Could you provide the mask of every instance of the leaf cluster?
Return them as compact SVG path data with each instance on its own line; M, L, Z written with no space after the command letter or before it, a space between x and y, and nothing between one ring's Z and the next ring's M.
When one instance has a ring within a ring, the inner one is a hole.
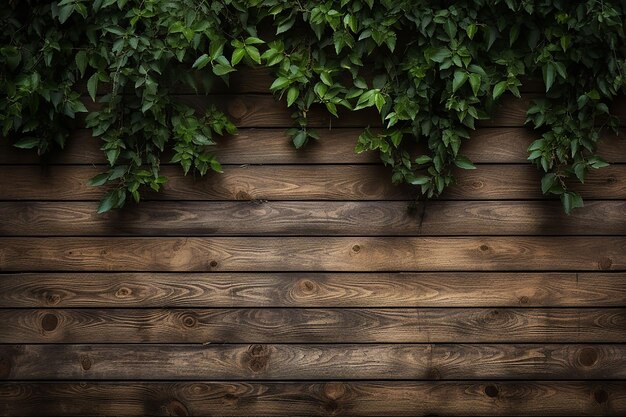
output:
M93 185L110 185L99 211L122 206L129 195L138 202L143 189L159 190L167 180L160 172L161 158L180 164L184 172L201 175L222 169L211 150L221 136L236 132L234 126L218 108L195 109L170 94L181 82L205 94L217 82L228 82L229 75L243 65L269 67L274 77L270 90L293 110L294 127L287 132L297 149L320 137L308 124L309 111L320 106L336 118L347 112L368 109L379 114L381 129L366 129L356 143L356 152L375 151L393 171L393 181L416 185L417 194L428 198L440 195L454 180L455 170L476 168L461 151L479 122L489 118L505 93L519 97L521 86L530 79L541 82L546 96L532 102L525 122L538 133L527 158L545 173L540 185L543 192L560 196L566 213L582 205L582 197L571 189L572 182L584 182L589 171L608 165L595 151L604 130L617 131L618 121L610 112L611 100L626 91L625 3L620 1L512 0L441 1L409 0L231 0L190 2L181 0L65 0L46 2L29 0L3 5L0 38L0 124L3 136L11 138L18 147L36 149L40 153L63 146L80 113L87 113L84 122L99 139L111 167L91 180ZM92 102L80 100L85 87Z

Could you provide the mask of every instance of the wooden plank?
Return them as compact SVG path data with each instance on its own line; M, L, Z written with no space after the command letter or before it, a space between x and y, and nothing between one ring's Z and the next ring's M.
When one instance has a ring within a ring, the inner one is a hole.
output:
M546 307L621 307L626 305L626 273L371 273L239 273L34 273L0 274L0 308L16 308L129 307L182 307L195 308L218 307Z
M309 163L336 164L379 163L380 160L376 152L355 153L354 149L358 135L364 130L360 128L348 128L322 129L318 132L321 137L319 141L313 141L301 150L296 150L287 137L284 129L271 129L241 129L237 135L220 139L214 150L220 161L225 164L292 164ZM463 143L461 152L477 163L527 163L527 148L539 135L529 129L521 128L482 128L473 132L471 139ZM6 140L0 140L0 164L35 164L42 161L48 164L107 164L106 158L100 149L101 143L99 139L92 137L89 130L79 129L69 138L64 150L54 152L41 160L34 151L15 148ZM626 163L626 146L622 146L623 136L626 132L622 131L620 137L608 133L600 143L598 153L612 163ZM423 153L422 147L417 147L414 151L415 156ZM166 155L162 162L167 163L171 158Z
M440 380L495 379L517 380L538 379L626 379L626 345L567 345L455 344L319 345L252 344L246 345L0 345L0 357L6 365L1 376L3 380L96 380L100 379L129 380L284 380L333 379Z
M233 236L241 235L348 236L442 236L465 235L626 235L626 201L590 201L569 216L564 215L560 202L512 201L423 201L414 206L406 201L353 201L293 202L289 201L225 202L154 202L146 201L139 206L110 212L103 215L97 214L98 202L0 202L0 217L12 221L0 223L0 236L95 236L102 235L125 236Z
M205 309L163 309L0 309L0 343L22 344L35 343L293 343L454 343L460 341L468 343L626 343L626 308L550 309L518 308L430 308L363 309L275 308Z
M0 238L0 271L238 271L335 271L354 272L393 271L493 271L508 270L539 271L626 270L626 237L489 237L437 237L428 238L406 237L221 237L217 238L185 237L178 238L86 237L10 238Z
M283 166L226 166L223 174L211 173L204 177L184 176L180 167L163 167L163 173L169 180L161 193L148 194L145 199L178 200L407 200L417 195L409 186L397 186L391 183L391 171L381 166L349 165L318 165L309 167L287 165ZM98 200L104 193L103 187L91 187L87 183L90 178L106 169L105 167L67 166L53 166L45 168L34 166L0 166L0 200ZM457 184L445 191L442 198L452 200L543 199L550 198L541 193L540 185L541 173L532 165L481 165L475 170L457 170ZM581 192L586 199L626 199L626 165L615 165L592 171L584 185L574 183L572 188Z
M0 383L0 413L7 415L50 416L76 416L87 415L110 416L180 415L263 416L323 416L336 415L347 416L420 415L490 416L513 415L531 416L616 415L626 414L626 383L597 381L581 382L544 381L538 382L481 381L463 382L394 382L390 381L340 382L325 382L282 383L248 382L173 382L21 383Z
M293 127L293 121L291 117L293 110L286 107L286 103L276 101L272 95L245 94L241 95L215 95L207 96L193 95L174 96L178 101L189 106L202 113L214 105L226 113L231 120L239 127L259 127L263 128L278 127ZM316 128L347 127L360 127L367 126L378 127L382 125L380 116L376 110L371 108L356 112L340 109L338 118L333 116L324 108L315 104L307 114L308 126ZM511 96L505 96L494 110L492 119L479 122L479 126L500 127L519 127L524 126L527 111L534 99L542 97L540 95L527 94L518 99ZM614 114L621 119L622 123L626 121L626 107L623 102L617 101L613 108ZM98 107L89 98L85 98L85 103L88 109L94 110Z

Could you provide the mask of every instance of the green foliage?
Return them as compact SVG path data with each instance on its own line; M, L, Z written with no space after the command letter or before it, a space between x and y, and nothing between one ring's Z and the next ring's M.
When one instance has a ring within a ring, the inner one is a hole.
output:
M559 195L566 212L583 205L581 197L569 188L572 181L584 182L588 171L608 165L595 153L602 130L618 128L608 108L614 96L626 92L624 28L626 5L622 1L508 0L448 1L374 0L223 0L219 2L171 0L67 0L44 2L28 0L3 5L0 50L0 123L3 135L22 148L36 148L40 154L63 144L79 113L88 113L84 122L101 141L111 168L91 180L94 186L111 185L100 206L101 212L123 205L128 194L138 202L143 189L159 190L166 179L160 173L160 159L166 151L188 172L201 174L222 169L210 150L219 136L234 133L234 125L215 107L202 113L172 98L170 90L181 81L203 92L242 65L271 67L275 77L270 89L293 110L294 127L287 132L298 149L319 136L307 126L310 109L320 105L337 118L344 112L369 108L379 114L383 129L363 131L355 151L377 151L382 161L393 169L393 181L414 184L419 194L434 198L453 182L453 168L475 169L460 150L479 120L488 119L504 93L519 96L523 80L542 80L547 95L530 106L526 123L537 131L537 139L529 148L529 159L545 173L540 185L544 193ZM94 103L80 101L83 85ZM417 142L427 151L413 154Z

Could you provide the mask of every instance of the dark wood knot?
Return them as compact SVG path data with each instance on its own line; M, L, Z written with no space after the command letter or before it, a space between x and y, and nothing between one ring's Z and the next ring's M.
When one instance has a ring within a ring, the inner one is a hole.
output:
M270 357L270 351L265 345L251 345L246 353L245 357L245 361L249 369L254 372L260 372L266 369L268 365Z
M352 247L352 251L356 253L358 253L361 249L360 245L355 245Z
M196 318L189 314L187 314L182 317L182 322L185 327L190 328L195 326L197 322Z
M45 297L45 299L47 304L50 305L57 305L61 300L61 296L57 294L50 294Z
M484 389L485 394L489 397L492 398L494 398L498 396L499 392L499 390L496 386L492 385L487 385Z
M167 404L162 407L165 415L172 416L188 416L190 415L187 408L179 401L175 399L171 399Z
M83 370L87 370L91 369L92 363L91 359L88 356L84 355L80 357L80 363Z
M218 263L217 261L213 260L210 262L210 266L213 268L217 267Z
M596 363L598 359L598 355L595 349L590 347L585 348L581 349L578 359L580 364L587 367L592 366Z
M594 398L596 402L600 404L604 403L608 401L608 393L604 390L602 389L600 389L594 392Z
M58 325L59 320L57 316L56 315L51 313L48 313L43 316L41 323L42 329L45 331L50 332L56 329Z
M488 251L489 250L489 246L485 244L484 244L480 246L480 250L484 252L484 251Z
M522 296L521 298L520 296L519 302L522 304L528 304L529 302L530 301L528 296Z

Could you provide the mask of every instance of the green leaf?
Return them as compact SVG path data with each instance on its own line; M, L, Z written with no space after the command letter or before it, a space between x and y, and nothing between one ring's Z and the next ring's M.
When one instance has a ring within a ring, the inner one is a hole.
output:
M14 147L24 149L31 149L39 146L39 145L41 141L39 138L31 137L26 137L13 144Z
M111 190L105 194L101 201L97 211L98 215L106 212L117 206L119 201L118 196L117 190Z
M481 77L480 75L475 73L471 73L470 75L469 73L469 82L473 92L474 96L477 96L479 92L481 84Z
M455 92L468 80L469 76L467 72L461 70L457 70L454 74L452 86L452 91Z
M302 130L299 130L293 137L293 143L297 150L298 149L299 149L306 143L307 139L307 135L306 131Z
M541 186L542 192L543 194L547 194L550 189L555 185L557 178L555 174L553 173L549 173L545 175L544 175L541 181Z
M279 77L274 80L274 81L270 87L271 92L272 91L281 90L289 85L290 82L288 78L283 77Z
M496 84L493 90L493 99L497 99L506 91L507 87L507 82L505 81L501 81Z
M467 157L460 155L455 159L454 164L458 167L464 169L471 170L476 168L473 164Z
M584 207L583 201L580 195L576 193L570 192L566 192L560 195L561 200L564 210L567 215L571 214L574 208Z
M98 187L105 184L109 178L109 173L107 172L103 172L105 173L99 174L89 180L89 184L93 187Z
M238 64L245 56L246 54L246 50L242 48L237 48L233 50L233 51L231 59L231 65L234 66Z
M554 82L555 78L555 69L552 63L547 63L547 64L543 66L543 75L544 81L546 88L546 92L548 92L552 86Z
M247 55L255 62L259 64L261 64L261 59L259 50L255 47L251 46L245 46L245 50Z
M297 87L293 86L289 88L287 95L287 106L290 107L295 101L298 97L300 93L299 89Z
M426 176L420 175L422 176L412 176L407 179L410 185L422 185L426 184L430 182L431 178Z
M81 77L84 77L85 71L88 63L88 59L87 54L85 50L82 50L77 53L75 57L75 61L81 75Z
M208 54L204 54L202 55L196 59L192 66L192 68L197 69L201 69L205 67L210 61L211 60Z
M96 102L97 89L98 87L99 77L98 73L94 73L88 80L87 83L87 87L88 93L92 100Z
M222 76L232 72L236 71L232 66L221 63L218 63L213 65L213 72L215 75Z

